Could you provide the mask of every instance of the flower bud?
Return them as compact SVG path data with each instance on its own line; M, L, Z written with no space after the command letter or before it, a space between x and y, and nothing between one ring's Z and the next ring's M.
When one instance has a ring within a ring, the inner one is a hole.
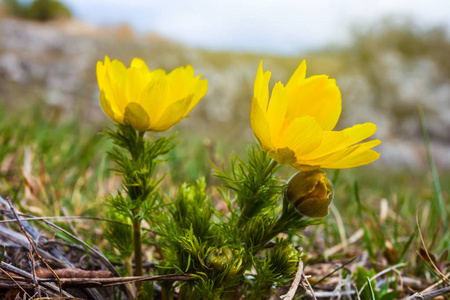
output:
M319 169L308 171L302 171L295 174L288 180L286 195L287 199L296 209L299 213L308 217L323 217L327 216L329 212L328 209L333 199L334 193L333 188L329 180L325 176L325 172Z
M229 267L233 264L233 255L231 249L227 247L220 247L222 248L217 248L210 253L207 257L205 261L208 267L213 269L217 271L223 271Z

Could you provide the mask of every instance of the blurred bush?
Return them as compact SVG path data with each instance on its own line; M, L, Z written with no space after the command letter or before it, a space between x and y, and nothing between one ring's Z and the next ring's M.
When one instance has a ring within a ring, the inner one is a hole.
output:
M35 0L30 3L25 3L18 0L2 0L6 8L6 12L10 15L17 17L22 18L41 21L46 21L63 18L70 18L72 14L69 9L63 4L58 1L54 0Z

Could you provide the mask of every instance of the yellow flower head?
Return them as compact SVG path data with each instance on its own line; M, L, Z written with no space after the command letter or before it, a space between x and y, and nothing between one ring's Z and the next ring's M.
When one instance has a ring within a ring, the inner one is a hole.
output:
M104 62L98 61L97 66L97 76L100 93L100 102L105 114L113 120L121 124L129 123L138 131L166 131L185 117L207 92L207 80L200 80L201 76L194 77L194 69L190 66L177 68L168 74L162 69L150 71L145 62L137 57L133 59L130 67L126 68L124 64L117 60L111 61L107 55Z
M341 95L334 79L330 79L325 74L306 78L306 62L303 61L285 86L280 82L276 83L269 100L269 80L272 73L263 71L261 61L255 80L251 111L251 122L254 133L263 150L268 151L269 155L280 164L290 164L299 170L309 170L317 168L333 168L337 169L354 167L370 163L378 159L379 154L370 148L380 144L379 140L358 143L374 134L376 130L376 125L372 123L359 124L341 131L333 131L341 113Z

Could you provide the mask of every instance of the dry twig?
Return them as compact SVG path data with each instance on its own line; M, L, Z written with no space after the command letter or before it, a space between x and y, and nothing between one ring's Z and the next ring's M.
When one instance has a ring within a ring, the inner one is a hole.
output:
M295 276L292 284L290 288L286 294L281 296L280 295L280 299L287 300L292 300L296 293L297 289L299 285L303 285L303 281L307 282L306 283L307 288L304 288L309 290L313 298L316 299L313 290L306 277L304 273L304 265L302 260L300 258L298 269Z
M444 288L430 292L421 294L419 293L417 293L408 297L401 299L402 300L421 300L432 299L436 297L448 294L450 294L450 286Z

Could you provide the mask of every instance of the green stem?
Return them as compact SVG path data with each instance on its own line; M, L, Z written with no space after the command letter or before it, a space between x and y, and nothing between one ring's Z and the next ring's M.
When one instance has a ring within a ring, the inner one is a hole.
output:
M138 132L138 134L136 144L138 152L132 152L132 149L129 149L132 159L136 166L140 165L139 164L139 160L141 153L141 151L145 151L144 140L144 138L145 132Z
M273 231L277 232L275 233L277 234L283 232L289 228L289 222L290 224L293 219L303 218L302 217L295 209L286 199L283 199L283 207L281 216L279 218L273 228Z
M142 253L141 230L141 219L137 216L139 212L139 209L136 209L133 213L133 233L135 264L135 276L143 276L143 268ZM139 158L141 154L141 152L145 150L143 139L145 132L138 132L137 145L138 152L132 153L132 158L135 164L138 169L141 167L139 162ZM137 295L139 293L142 287L142 282L136 282Z
M132 222L133 222L133 227L134 245L135 267L135 276L142 276L143 274L142 250L141 237L141 219L135 216ZM142 284L142 282L136 282L137 294L141 290Z

